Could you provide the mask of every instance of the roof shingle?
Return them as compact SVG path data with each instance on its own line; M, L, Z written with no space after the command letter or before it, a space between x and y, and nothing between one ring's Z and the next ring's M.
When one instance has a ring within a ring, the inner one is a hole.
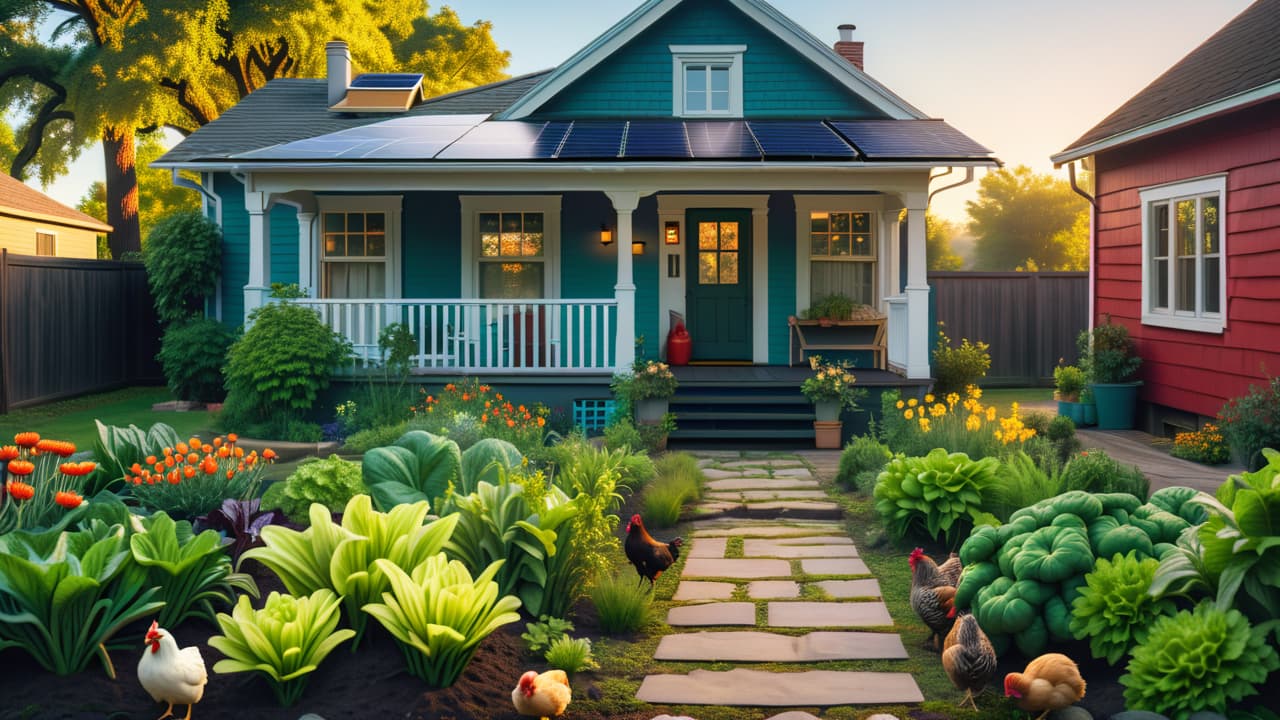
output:
M24 217L37 215L40 219L57 220L66 225L84 228L100 232L110 232L112 228L93 217L62 204L7 174L0 173L0 212Z

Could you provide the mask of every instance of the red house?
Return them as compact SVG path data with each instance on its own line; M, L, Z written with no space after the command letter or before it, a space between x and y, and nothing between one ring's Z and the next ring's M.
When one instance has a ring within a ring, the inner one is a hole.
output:
M1052 159L1058 166L1079 161L1095 173L1092 224L1091 317L1096 324L1105 314L1128 327L1144 360L1142 372L1146 425L1155 434L1199 425L1216 415L1226 401L1280 373L1280 40L1280 0L1258 0L1204 43Z

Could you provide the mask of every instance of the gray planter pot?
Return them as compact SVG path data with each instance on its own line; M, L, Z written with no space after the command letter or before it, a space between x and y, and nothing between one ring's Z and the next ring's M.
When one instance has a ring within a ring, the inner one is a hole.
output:
M814 403L816 420L823 422L830 422L840 420L841 406L840 401L822 401Z
M649 398L636 401L635 406L636 419L638 424L659 424L668 411L669 403L669 398Z

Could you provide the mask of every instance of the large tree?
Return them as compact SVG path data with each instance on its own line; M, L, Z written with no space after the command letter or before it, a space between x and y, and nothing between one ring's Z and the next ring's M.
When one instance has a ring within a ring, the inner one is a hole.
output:
M1010 169L1002 169L988 173L980 182L977 200L966 203L970 220L969 227L976 240L975 268L981 270L1012 270L1020 266L1035 267L1044 270L1084 270L1088 264L1081 251L1087 252L1088 203L1072 190L1068 182L1048 174L1037 174L1025 165Z
M926 220L927 268L932 271L951 271L960 270L963 265L963 259L952 250L952 240L956 233L956 228L954 223L927 210Z
M140 135L137 142L137 156L139 199L139 224L144 244L152 229L158 222L174 212L200 209L200 199L198 195L173 184L170 171L150 168L150 164L166 152L158 132ZM106 223L106 188L103 182L94 182L76 206L79 210Z

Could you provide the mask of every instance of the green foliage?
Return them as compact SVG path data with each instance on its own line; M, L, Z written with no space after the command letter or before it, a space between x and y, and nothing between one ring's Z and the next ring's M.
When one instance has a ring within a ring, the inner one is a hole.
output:
M1089 330L1082 331L1077 341L1081 365L1091 383L1108 384L1129 382L1141 366L1142 358L1136 354L1136 348L1126 326L1112 323L1110 316L1104 316L1104 322Z
M526 624L526 632L521 634L521 638L525 641L527 650L533 654L541 653L550 646L553 641L564 637L574 630L574 624L569 620L545 615L541 615L538 622L531 622Z
M1138 644L1120 682L1125 686L1126 707L1161 713L1177 720L1187 720L1194 712L1207 711L1222 713L1246 697L1256 694L1269 673L1280 667L1280 659L1264 633L1254 631L1245 616L1236 610L1224 610L1204 601L1191 612L1184 611L1157 619L1149 630L1145 641Z
M253 451L243 457L233 454L243 452L232 443L224 445L228 452L226 457L221 456L221 448L210 453L201 453L202 446L195 443L190 447L180 441L174 449L164 448L161 455L156 455L155 475L148 468L153 464L145 461L139 469L145 476L135 473L126 485L140 506L152 512L164 512L175 518L191 520L216 510L226 498L246 500L257 496L262 474L267 464ZM177 460L170 466L169 460Z
M514 403L493 387L474 378L464 378L458 381L445 384L438 394L428 394L424 387L420 389L421 401L413 408L414 416L411 424L436 434L448 436L464 450L487 438L504 440L516 446L523 454L535 455L545 443L550 410L542 404L527 405Z
M553 641L545 655L546 662L553 668L562 670L570 675L589 669L595 669L599 667L592 656L591 641L586 638L580 638L560 637Z
M262 609L255 611L248 597L241 596L231 615L219 614L217 620L223 634L211 637L208 644L226 656L212 667L216 673L256 672L262 674L271 686L281 707L293 706L302 695L309 675L337 646L356 635L351 629L338 630L340 600L331 590L319 589L309 596L297 598L272 591Z
M1029 167L1021 165L990 172L980 180L977 200L966 202L966 208L970 219L969 229L976 239L975 270L1011 271L1028 263L1045 270L1086 270L1088 264L1080 262L1082 257L1087 259L1087 202L1073 191L1067 181L1051 174L1033 172ZM1083 215L1086 219L1082 232L1078 219Z
M204 300L215 292L220 278L222 239L221 229L211 220L197 210L173 214L156 225L147 240L147 251L144 257L148 278L158 317L162 323L168 324L187 319L202 313Z
M879 473L893 456L888 448L871 435L855 437L844 449L841 454L836 479L840 483L846 487L856 487L856 477L864 473L871 472Z
M193 616L213 623L215 615L214 604L230 606L236 588L257 597L258 588L250 576L232 572L231 560L223 550L220 534L210 529L195 535L189 522L175 522L161 511L142 521L142 530L129 536L129 543L134 561L144 569L148 586L159 589L154 599L165 603L156 619L163 627L177 627Z
M1108 493L1119 492L1128 493L1136 497L1141 501L1145 501L1149 492L1149 481L1136 466L1124 466L1101 450L1088 450L1073 456L1063 469L1062 481L1064 490L1080 490L1088 492Z
M1160 561L1150 557L1139 560L1134 552L1110 560L1099 557L1093 570L1085 576L1086 585L1080 588L1072 607L1071 633L1078 639L1089 639L1092 655L1096 658L1104 658L1108 664L1115 665L1128 654L1133 646L1144 642L1151 624L1159 617L1174 614L1177 610L1172 600L1155 598L1148 592Z
M438 554L417 565L409 575L395 564L384 559L375 561L376 569L390 580L391 591L381 596L382 602L364 605L365 611L374 617L394 636L404 652L410 673L424 680L433 688L450 687L466 667L483 639L503 625L519 621L520 599L499 592L498 584L493 580L502 563L496 560L474 579L461 562L448 560L444 554Z
M165 331L157 359L160 363L170 389L178 399L205 402L220 402L225 396L221 373L229 348L235 340L235 334L219 321L211 318L190 317L173 321Z
M228 392L223 420L224 424L247 427L273 420L300 419L310 412L321 391L329 386L331 373L350 356L350 345L344 338L328 328L313 310L284 302L272 302L251 312L252 327L230 348L225 375Z
M547 447L540 455L556 470L558 483L558 473L566 472L573 468L588 475L597 476L608 470L618 473L618 484L636 490L650 482L656 474L654 463L647 454L623 448L597 448L580 433L572 433L556 443Z
M1274 377L1262 388L1251 385L1247 395L1229 400L1219 412L1221 432L1235 455L1243 461L1250 470L1258 470L1268 462L1261 454L1264 447L1280 448L1280 377Z
M895 456L888 464L878 478L874 494L877 510L891 535L900 540L910 535L920 535L928 538L953 540L960 534L964 521L977 522L982 518L982 493L995 482L999 461L993 458L973 460L963 453L949 453L939 447L924 457Z
M678 382L667 364L657 361L640 358L634 362L629 380L625 386L627 395L632 402L644 399L659 399L671 397L678 386Z
M425 501L430 502L444 495L450 484L462 481L462 456L456 443L451 440L421 431L411 431L399 439L394 446L376 448L367 452L363 460L363 476L376 506L385 512L401 504Z
M380 426L359 431L347 437L344 442L344 450L355 453L366 453L374 448L391 445L409 430L409 423L403 422L392 425Z
M1055 385L1063 400L1075 402L1085 386L1087 379L1083 370L1073 365L1060 365L1054 368Z
M614 450L643 451L646 446L633 422L628 418L623 418L609 424L604 430L604 444L607 449Z
M636 584L625 578L610 574L599 577L588 593L597 613L598 621L601 631L608 635L624 635L634 633L641 629L648 620L652 595L636 591Z
M461 473L458 482L457 493L468 494L474 491L480 482L499 483L512 471L525 466L525 460L517 448L508 442L494 438L486 438L466 450L461 457Z
M148 583L142 568L132 562L124 528L117 525L95 531L30 533L19 531L0 536L0 650L11 647L22 649L48 671L64 676L80 672L98 654L109 677L116 676L104 646L121 628L158 610L163 604L153 598L159 590Z
M271 485L264 494L262 507L266 509L279 508L291 522L304 525L309 523L310 508L313 503L319 503L332 512L342 509L354 496L370 492L362 480L362 470L360 465L343 459L335 454L326 459L308 458L299 463L295 471L284 480Z
M812 403L837 402L841 409L853 409L858 407L858 401L866 396L866 390L855 386L856 378L844 365L821 364L815 369L815 374L805 379L801 385L801 391Z
M575 499L579 510L572 520L572 531L577 543L575 550L585 568L586 577L590 580L602 576L609 571L620 551L620 543L615 533L620 518L613 514L622 504L624 498L616 492L620 477L620 460L628 454L624 451L611 452L587 446L576 457L576 461L562 467L552 477L556 486Z
M134 425L126 427L108 426L95 419L97 434L94 449L94 459L99 466L91 478L91 494L123 482L133 465L143 463L148 456L160 456L164 448L176 446L182 440L173 428L163 423L156 423L145 431Z
M983 509L1003 522L1007 522L1012 514L1021 508L1028 507L1062 492L1061 478L1056 474L1050 475L1040 468L1026 452L1019 451L1004 460L997 473L997 481L984 491Z
M938 341L932 354L933 364L933 372L936 378L934 393L940 396L953 392L957 393L964 392L968 386L975 385L986 376L991 364L988 344L983 342L972 343L965 337L959 347L952 347L951 342L939 322Z
M825 319L838 321L851 319L854 309L858 304L849 296L841 294L830 294L813 301L810 307L801 312L801 318L810 320Z
M705 478L694 457L684 453L670 453L660 458L655 464L657 475L654 481L645 489L642 501L642 512L648 527L660 529L671 527L678 523L684 505L701 497L702 487Z

